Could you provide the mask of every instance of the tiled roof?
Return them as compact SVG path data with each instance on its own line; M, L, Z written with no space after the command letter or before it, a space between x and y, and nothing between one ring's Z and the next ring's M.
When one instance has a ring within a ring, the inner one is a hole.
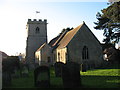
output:
M80 31L80 29L84 23L82 24L70 31L66 33L62 39L58 44L58 48L57 46L58 49L66 47L71 40L78 31L79 29Z
M54 38L49 42L49 44L52 48L54 44L56 41L57 41L60 36L58 36Z
M5 58L8 56L5 52L0 51L2 53L2 57Z
M84 24L86 28L88 28L88 29L93 36L98 42L100 44L99 40L95 37L97 36L95 36L85 23L84 21L82 24L75 28L71 30L61 34L61 35L51 40L52 44L51 44L53 48L53 52L56 48L58 49L66 47L72 39L81 28Z
M67 32L67 31L66 29L63 33L56 37L52 39L49 43L50 46L52 47L57 46L57 45Z
M53 45L53 46L58 45L59 41L60 42L67 32L68 31L66 31L62 33Z
M37 51L40 51L46 44L45 42L43 45L39 47Z

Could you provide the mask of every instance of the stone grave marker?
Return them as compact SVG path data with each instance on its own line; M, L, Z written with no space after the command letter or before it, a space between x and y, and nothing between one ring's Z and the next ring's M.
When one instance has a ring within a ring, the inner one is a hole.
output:
M67 63L63 66L62 75L63 84L64 88L77 88L81 86L81 82L80 71L80 65L74 62L69 62Z
M24 64L22 68L21 66L21 77L28 77L29 75L29 71L27 66L25 65Z
M45 88L49 88L50 86L50 72L49 67L45 66L41 66L37 67L34 71L34 81L35 87Z
M86 72L87 70L86 63L82 64L81 65L81 70L82 72Z
M20 76L20 75L19 71L21 70L17 70L19 69L15 67L13 70L12 75L11 73L13 79L14 78L19 78Z
M2 87L6 87L11 85L12 81L11 72L7 71L6 72L2 72Z
M62 75L62 68L64 64L65 63L60 62L56 62L54 65L55 71L55 76L57 77L61 77Z

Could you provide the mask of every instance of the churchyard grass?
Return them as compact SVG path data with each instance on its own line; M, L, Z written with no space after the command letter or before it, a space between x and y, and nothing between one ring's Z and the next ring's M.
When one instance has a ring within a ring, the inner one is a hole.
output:
M80 72L81 76L82 86L84 88L116 88L120 87L119 84L120 86L120 75L119 73L120 69L96 69L92 70L88 70L87 72ZM34 78L33 71L30 71L29 73L29 77L21 77L12 79L12 86L10 87L15 88L13 87L18 88L35 88L34 85ZM51 88L61 88L63 87L62 78L60 77L55 77L55 74L53 66L50 70L50 78Z
M29 77L25 77L15 78L12 79L12 84L11 88L35 88L34 83L34 76L33 71L30 71L29 73ZM62 78L58 77L55 77L55 74L53 66L50 70L50 76L51 80L50 78L51 88L62 88L63 87L62 82Z
M12 86L10 87L14 88L12 87L19 88L30 88L34 87L34 77L33 79L34 75L32 70L31 72L30 70L29 75L28 77L24 77L14 78L12 80Z
M55 71L53 67L51 67L50 72L50 76L51 80L50 78L51 87L52 87L55 88L53 87L58 88L62 88L63 87L62 78L60 77L55 77Z
M93 76L91 75L96 76L120 76L119 71L120 69L96 69L94 70L89 70L86 72L81 72L80 71L81 75L86 76L84 75L88 75Z
M97 69L95 70L89 70L86 72L80 72L82 77L82 81L83 87L88 88L120 88L120 72L119 74L120 70L120 69Z

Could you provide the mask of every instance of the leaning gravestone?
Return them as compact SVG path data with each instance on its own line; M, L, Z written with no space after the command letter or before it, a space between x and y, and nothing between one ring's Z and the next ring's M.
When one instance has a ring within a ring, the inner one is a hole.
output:
M57 77L61 77L62 75L62 68L64 64L65 63L60 62L56 62L54 65L55 71L55 76Z
M37 67L34 71L34 81L35 87L45 88L49 88L50 86L50 72L49 67L45 66L41 66Z
M62 75L63 84L64 88L77 88L81 86L81 82L80 71L80 65L74 62L69 62L67 63L63 66Z

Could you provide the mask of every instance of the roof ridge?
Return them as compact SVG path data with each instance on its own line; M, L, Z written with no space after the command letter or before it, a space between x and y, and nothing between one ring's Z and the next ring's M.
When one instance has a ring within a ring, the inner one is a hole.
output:
M57 47L55 48L65 47L67 44L68 46L68 44L75 35L80 29L84 24L83 22L82 24L81 24L75 28L67 32L64 36L59 42Z
M64 31L57 40L53 45L54 46L58 44L66 34L68 31Z

